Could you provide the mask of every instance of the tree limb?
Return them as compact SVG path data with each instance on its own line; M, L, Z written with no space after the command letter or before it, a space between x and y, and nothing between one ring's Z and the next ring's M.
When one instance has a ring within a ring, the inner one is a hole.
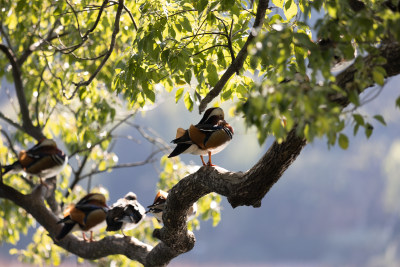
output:
M306 144L305 139L297 136L295 127L290 132L285 140L281 143L275 142L258 162L249 170L245 172L230 172L221 168L215 168L206 166L202 167L196 172L185 177L170 190L163 216L164 228L154 230L153 235L162 241L153 248L130 237L123 238L114 236L108 236L101 240L90 243L86 243L71 235L56 244L73 253L83 258L94 259L116 254L125 255L130 259L138 261L146 266L165 266L174 258L192 249L195 242L194 234L187 230L186 221L186 216L188 208L201 197L211 192L215 192L227 197L230 204L234 207L245 205L259 207L263 198L297 157ZM31 195L24 195L9 186L0 184L0 197L9 199L29 212L49 233L52 238L57 234L62 226L56 224L58 218L44 205L44 201L36 189ZM381 48L388 50L381 53L388 59L388 63L384 66L390 76L400 73L400 46L396 44L388 44ZM345 86L352 81L349 77L354 75L350 66L342 75L337 77L337 84Z
M192 249L195 241L193 234L187 230L186 215L189 208L200 198L208 193L215 192L226 197L233 208L243 205L257 207L261 207L261 201L271 188L280 178L285 171L295 160L306 144L306 139L297 136L295 127L289 133L285 141L280 144L275 141L263 157L251 169L244 173L240 172L230 172L221 168L202 167L196 172L184 178L170 190L163 215L164 227L160 229L155 229L152 235L162 241L148 254L146 262L151 266L165 265L175 257ZM384 67L388 75L392 76L400 73L400 47L397 42L382 45L380 54L388 60ZM352 65L337 77L337 84L344 88L354 80L355 72ZM344 108L349 102L349 100L341 102ZM165 259L160 263L160 256ZM364 60L369 61L368 56Z
M116 254L124 255L131 259L139 262L145 265L145 258L152 248L151 246L141 242L135 238L131 237L126 237L108 236L99 241L88 243L72 235L68 235L63 239L55 244L74 254L83 258L90 259L96 259ZM4 184L0 184L0 197L8 199L24 209L34 217L49 233L50 237L54 238L58 234L63 225L57 224L59 220L45 205L42 193L42 186L37 187L31 194L26 195L22 194L13 188Z

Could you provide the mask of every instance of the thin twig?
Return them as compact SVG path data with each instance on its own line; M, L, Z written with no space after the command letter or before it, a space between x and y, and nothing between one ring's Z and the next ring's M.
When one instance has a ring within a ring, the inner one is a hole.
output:
M187 36L181 38L181 40L188 39L194 37L205 35L221 35L227 37L228 37L227 34L226 34L222 32L205 32L203 33L199 33L195 35Z
M35 138L37 140L43 139L45 137L42 132L40 128L33 126L30 116L30 114L22 80L22 75L20 67L17 62L17 59L11 49L3 44L0 44L0 49L6 56L8 60L12 67L12 73L16 92L18 101L19 102L20 112L22 116L22 125L23 131ZM13 126L17 126L19 124L12 123ZM2 118L7 120L3 114ZM12 122L9 119L8 122ZM16 127L19 129L21 127Z
M78 183L80 180L81 174L89 158L89 155L85 155L82 162L77 171L74 171L74 179L69 187L70 190L67 190L64 196L64 198L67 198L72 191Z
M204 49L191 55L191 57L195 56L204 52L210 49L217 47L228 47L228 45L218 44L216 45L214 45L210 47Z
M126 6L127 5L124 5L124 9L128 14L133 24L136 31L138 31L138 27L136 22L135 21L133 16L131 12Z
M0 131L5 137L6 138L9 145L8 148L9 146L9 148L12 152L17 159L19 155L17 152L14 148L13 144L10 137L6 131L2 129L0 129Z
M13 51L12 44L10 40L8 35L3 28L3 25L0 21L0 32L2 36L3 36L6 41L6 44L7 42L9 48Z
M144 131L144 127L143 127L139 125L127 122L124 122L127 124L133 127L139 132L141 136L147 140L149 142L156 146L160 149L162 149L165 151L170 151L171 149L170 147L162 138L158 137L152 137ZM156 135L154 131L150 128L147 128L147 130L151 132L155 135Z
M202 27L206 21L207 20L207 16L200 25L196 32L193 36L194 36L191 40L182 47L182 49L188 46L196 37Z
M2 119L17 129L22 131L25 132L24 128L22 126L15 122L11 119L7 117L1 112L0 113L0 119Z
M232 18L232 23L230 29L230 31L228 31L228 29L223 19L219 18L220 17L214 16L223 24L225 31L225 35L227 39L228 44L227 46L229 50L231 56L232 62L235 60L234 50L233 49L231 37L232 37L232 32L233 20ZM238 75L238 70L237 73Z
M108 51L100 64L94 72L89 78L88 80L79 82L80 83L73 83L76 87L70 97L67 97L64 92L64 97L65 97L69 100L71 100L79 89L81 87L89 85L101 70L111 55L114 49L116 41L116 37L118 33L120 28L119 26L121 14L124 6L124 0L119 0L119 3L115 19L114 28L112 35L111 40L110 46ZM95 23L98 23L99 17L98 17ZM87 37L86 33L84 38ZM88 34L90 30L87 33ZM100 13L102 12L101 10Z
M41 72L40 77L40 79L37 88L36 92L37 92L35 107L36 119L37 126L41 127L40 126L39 113L39 102L40 92L41 84L43 81L44 80L43 76L45 69L46 71L46 65Z
M258 4L256 17L250 34L245 43L237 55L235 59L231 64L226 70L214 87L202 100L199 107L199 113L201 113L205 110L207 106L214 98L218 96L232 75L238 72L243 66L244 62L247 57L248 53L247 49L250 43L253 41L259 30L262 27L267 9L269 4L269 0L260 0Z
M77 28L80 36L81 38L83 37L81 33L79 21L77 14L74 8L73 7L69 2L69 1L66 0L66 2L70 8L71 8L75 18L77 24Z
M80 181L84 179L93 175L94 175L106 172L110 170L121 168L126 168L142 166L152 162L155 155L164 150L162 149L158 149L150 154L145 160L137 162L128 163L120 164L108 167L107 168L103 170L99 170L93 171L84 175L80 176Z
M136 112L135 112L128 114L128 115L117 123L110 129L105 137L99 140L95 143L89 148L79 149L73 152L69 155L69 158L71 158L77 154L80 153L84 152L89 151L94 147L97 145L98 145L110 138L112 133L123 123L127 121L129 119L136 115Z
M32 42L29 42L29 46L25 49L21 56L17 59L18 66L22 66L23 64L31 54L35 51L39 49L44 45L49 43L53 40L59 36L59 34L54 35L53 33L54 33L59 26L60 25L60 21L61 20L57 19L47 34L47 37L44 38L39 35L40 40L32 44ZM66 35L69 33L65 33L61 35Z

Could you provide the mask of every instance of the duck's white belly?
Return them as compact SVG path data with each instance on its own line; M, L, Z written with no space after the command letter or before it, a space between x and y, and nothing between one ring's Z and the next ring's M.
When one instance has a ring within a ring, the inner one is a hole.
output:
M223 144L217 147L213 148L206 149L202 149L198 146L196 144L192 144L188 149L183 152L183 153L187 153L195 155L208 155L208 152L211 152L211 154L216 154L223 150L229 143L229 141L228 141Z

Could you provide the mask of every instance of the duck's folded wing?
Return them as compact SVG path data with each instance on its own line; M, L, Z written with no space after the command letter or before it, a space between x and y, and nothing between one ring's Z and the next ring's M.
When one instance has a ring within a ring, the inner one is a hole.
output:
M190 138L189 133L189 131L188 130L184 130L186 131L182 134L181 132L179 135L177 133L177 138L171 141L171 143L178 144L193 144L193 143Z
M39 158L35 160L34 160L27 165L22 164L25 168L25 171L32 174L37 174L44 170L49 169L63 164L61 162L62 159L58 159L55 154L55 159L51 156L47 156Z
M209 149L218 147L222 145L231 140L231 135L223 128L222 128L218 130L209 135L204 144L205 148Z
M204 142L206 139L208 134L207 130L202 130L206 128L202 127L204 128L199 127L199 125L193 126L195 125L191 125L188 131L191 141L198 146L203 149L205 148L204 146Z
M101 223L106 220L106 212L102 209L95 209L87 214L86 218L85 216L84 225L87 226L83 229L87 230Z
M229 136L227 137L223 126L205 124L203 125L199 124L195 126L191 126L189 130L190 137L191 137L193 142L197 144L200 147L204 149L215 147L222 144L226 142L227 138L229 138Z
M76 208L71 209L69 213L69 216L71 220L79 224L80 225L84 225L85 223L85 219L86 215L85 212L75 207Z

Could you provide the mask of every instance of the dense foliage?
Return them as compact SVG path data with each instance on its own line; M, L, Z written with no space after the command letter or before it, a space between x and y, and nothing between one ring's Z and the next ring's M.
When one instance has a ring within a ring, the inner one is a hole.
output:
M348 146L348 138L342 131L348 122L354 124L354 135L362 127L369 138L375 121L385 124L384 118L378 114L371 119L357 112L357 108L378 94L385 84L385 78L398 73L389 69L387 59L382 53L386 46L397 45L400 40L400 4L399 0L383 1L339 0L325 1L281 0L267 1L207 0L191 1L121 1L53 1L37 0L33 1L3 1L0 10L0 79L2 86L0 161L3 165L14 161L18 150L27 148L44 136L57 139L70 157L70 164L57 179L57 186L53 196L56 203L71 203L86 192L79 184L94 175L120 167L135 167L137 163L119 164L119 157L112 151L118 129L123 125L134 123L136 114L154 105L164 91L175 95L175 102L183 101L190 112L200 106L200 112L216 97L216 105L228 100L235 104L234 114L245 117L246 125L257 127L260 144L271 134L281 143L292 129L310 142L317 137L326 137L329 145L339 144L345 150ZM67 252L54 244L45 229L36 225L36 220L17 205L0 194L0 241L14 244L32 227L37 227L31 245L25 250L10 252L19 254L22 260L38 264L49 263L57 265ZM162 157L159 188L168 189L193 170L178 159L169 159ZM212 219L216 225L220 219L218 204L221 198L216 194L210 194L199 201L201 219ZM37 181L16 175L3 177L3 182L25 194L29 193ZM154 245L151 229L159 224L155 220L144 223L132 233L139 239ZM332 67L349 60L353 78L342 85ZM111 256L100 260L101 264L112 261L123 267L125 257ZM152 143L151 133L136 125L137 131ZM159 152L166 152L170 148L162 142L155 142ZM369 86L374 86L368 98L361 98L360 94ZM158 153L153 153L142 164L150 163ZM54 214L60 214L61 206L52 207ZM198 227L199 221L193 220L191 227ZM400 97L395 104L400 107Z

